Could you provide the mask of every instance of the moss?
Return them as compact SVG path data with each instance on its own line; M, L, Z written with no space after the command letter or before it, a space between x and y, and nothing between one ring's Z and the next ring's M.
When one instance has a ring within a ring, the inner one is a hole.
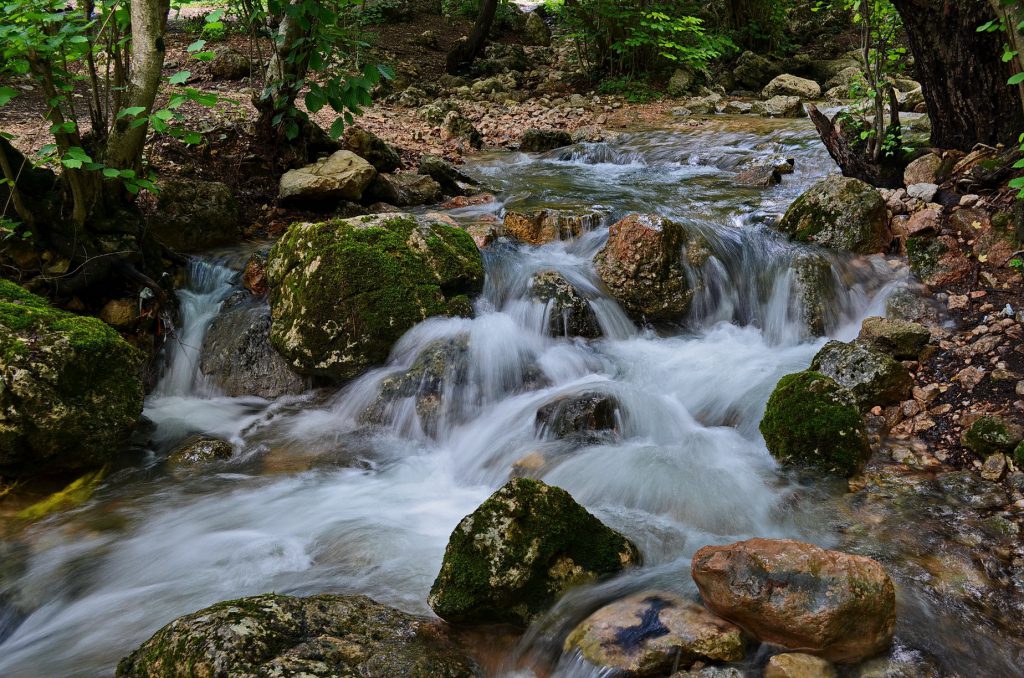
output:
M984 458L991 454L998 453L1006 453L1011 451L1019 440L1013 435L1006 423L996 417L984 416L977 420L964 432L962 441L965 446L980 457Z
M99 470L90 472L77 479L63 489L32 505L22 510L17 514L18 518L26 520L37 520L58 511L64 511L81 505L90 498L106 475L107 466Z
M820 373L809 370L783 377L770 397L760 428L766 444L773 456L784 464L813 468L824 472L848 477L858 472L867 460L870 450L863 422L853 396L832 379Z
M814 185L801 195L791 206L778 224L780 230L799 242L812 242L835 249L864 253L873 253L887 246L886 237L887 228L885 204L880 195L873 187L859 180L841 177L828 177Z
M946 251L946 247L936 238L923 236L908 237L906 244L907 255L913 273L919 278L923 279L933 273L938 265L939 260Z
M1024 469L1024 440L1018 444L1013 453L1014 461L1018 469Z

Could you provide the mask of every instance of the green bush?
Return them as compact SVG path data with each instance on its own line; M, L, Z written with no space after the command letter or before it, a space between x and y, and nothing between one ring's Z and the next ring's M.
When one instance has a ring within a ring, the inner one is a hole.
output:
M603 79L597 89L600 94L607 95L616 95L624 97L629 103L646 103L660 98L661 94L653 89L647 81L625 77Z

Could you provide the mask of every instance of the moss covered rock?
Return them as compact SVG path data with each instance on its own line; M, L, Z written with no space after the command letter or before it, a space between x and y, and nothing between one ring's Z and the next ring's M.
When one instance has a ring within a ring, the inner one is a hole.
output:
M118 664L117 678L177 678L187 676L303 676L307 678L331 678L339 676L359 676L367 678L469 678L483 675L479 668L427 621L381 605L364 596L321 595L303 598L269 594L219 603L171 622Z
M484 275L481 257L470 235L458 228L405 214L384 214L323 223L295 223L271 251L268 262L268 277L271 282L272 344L300 372L345 380L386 359L394 343L416 323L430 316L470 315L470 297L482 291Z
M760 429L770 453L782 463L806 467L844 476L851 476L861 469L870 454L870 447L862 418L853 395L834 380L818 372L808 370L783 377L769 399Z
M0 282L0 471L11 476L100 466L121 451L142 412L143 388L140 373L141 355L120 337L115 330L96 318L78 316L52 308L47 301L6 280Z
M962 436L963 445L982 458L995 453L1009 453L1022 441L1022 428L999 417L991 416L982 416L972 423L964 432Z
M471 624L502 623L524 625L555 602L560 595L573 586L592 582L640 562L640 553L629 540L603 524L581 506L564 490L531 479L519 478L507 483L457 526L449 541L440 572L431 589L429 603L436 613L448 622Z
M865 411L876 405L886 405L898 403L909 396L913 382L908 370L891 356L865 344L829 341L814 357L810 368L826 375L851 392L861 409Z
M885 203L879 192L867 183L856 179L838 176L830 176L813 185L792 204L778 225L779 230L800 242L813 242L828 248L864 254L882 252L887 248L891 237L888 225Z
M930 339L930 333L927 327L918 323L899 319L892 319L880 317L869 317L863 321L858 341L873 347L898 359L916 360Z

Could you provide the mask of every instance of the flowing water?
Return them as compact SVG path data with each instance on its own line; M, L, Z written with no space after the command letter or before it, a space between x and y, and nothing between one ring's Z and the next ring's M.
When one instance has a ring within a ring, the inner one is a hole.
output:
M831 336L852 338L864 316L883 313L886 294L907 281L902 267L883 259L831 256L788 244L764 224L813 181L835 169L807 123L789 121L635 133L605 144L588 144L540 156L503 153L483 157L466 168L495 190L497 203L453 211L454 218L471 222L510 208L554 207L600 211L606 224L631 211L659 212L703 233L711 244L710 260L687 274L701 289L690 314L671 330L638 330L601 288L590 263L608 233L600 227L575 240L530 248L500 241L485 252L487 283L473 319L431 319L414 328L396 345L389 363L335 392L321 390L273 401L219 396L195 369L204 331L235 283L229 268L203 261L193 267L191 291L182 292L183 321L167 372L146 405L155 427L146 459L113 475L88 505L35 525L17 536L27 561L4 592L21 617L0 630L0 676L108 676L117 660L171 619L221 600L270 591L289 594L362 593L412 612L429 613L425 600L453 526L509 478L514 463L531 454L543 462L535 474L567 490L601 519L637 542L645 557L645 567L570 595L495 662L501 673L527 675L538 665L565 676L598 674L557 648L568 627L597 603L650 585L692 594L688 558L701 546L756 536L794 537L824 544L839 542L820 508L844 488L802 485L776 467L756 428L769 394L781 375L804 368L825 339L809 336L800 317L801 286L793 265L809 255L827 258L834 292L827 321ZM546 336L549 309L529 298L530 279L542 270L558 270L590 299L605 337L590 341ZM570 395L611 394L619 404L616 431L599 438L552 440L535 416L539 408ZM439 388L440 403L429 418L419 414L414 399L378 400L382 382L409 369L424 348L456 346ZM187 474L166 472L158 461L170 446L195 431L225 437L237 447L232 461ZM730 179L746 161L773 153L796 158L796 172L771 189L737 188ZM376 407L375 425L367 425L366 411Z

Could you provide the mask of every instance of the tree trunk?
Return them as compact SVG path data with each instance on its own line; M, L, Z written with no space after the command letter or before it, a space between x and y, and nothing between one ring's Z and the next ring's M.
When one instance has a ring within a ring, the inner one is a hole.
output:
M812 104L807 104L807 113L827 149L840 168L844 176L859 179L875 186L893 188L902 186L903 164L897 160L889 160L883 156L877 161L873 160L864 144L859 145L843 132L842 126L838 121L839 113L831 121ZM890 125L898 129L898 112Z
M498 0L482 0L479 14L469 37L467 41L458 43L447 56L447 71L452 74L460 72L468 68L483 49L491 30L497 10Z
M1002 32L977 32L978 27L996 16L987 0L892 0L901 15L913 55L931 123L931 143L936 147L969 150L977 143L1013 143L1024 127L1020 90L1005 83L1012 73L1011 67L1001 60L1004 37Z

